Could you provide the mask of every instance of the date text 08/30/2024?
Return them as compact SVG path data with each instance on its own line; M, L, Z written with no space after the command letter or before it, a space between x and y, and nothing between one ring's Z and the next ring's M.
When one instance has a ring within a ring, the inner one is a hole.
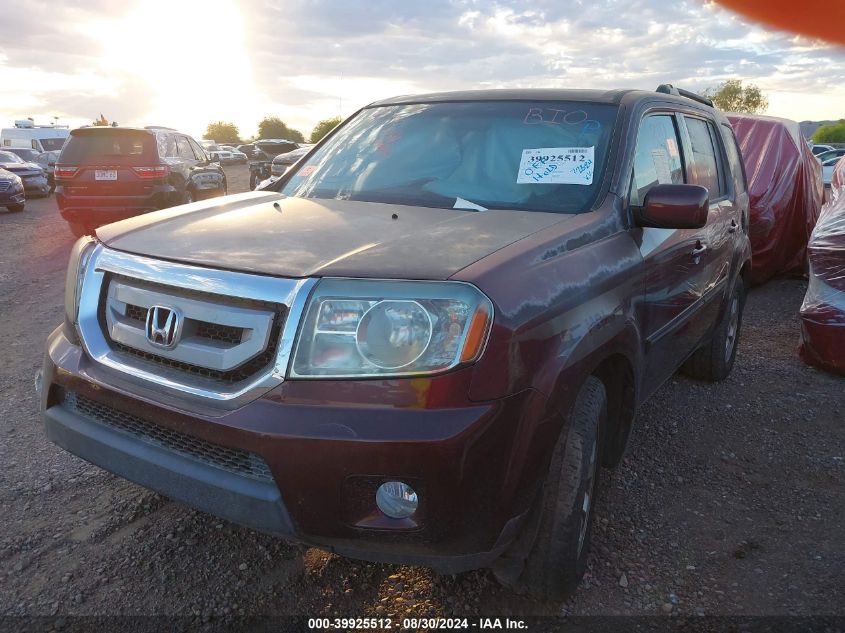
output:
M309 618L307 624L309 629L316 630L379 630L406 629L415 630L419 629L494 630L527 630L528 626L524 620L507 618L479 618L475 619L461 618L409 618L395 619L389 618Z

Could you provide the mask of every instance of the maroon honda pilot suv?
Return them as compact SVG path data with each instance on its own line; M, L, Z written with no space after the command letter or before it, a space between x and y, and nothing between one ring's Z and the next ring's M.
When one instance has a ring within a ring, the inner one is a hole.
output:
M426 565L446 574L490 566L505 584L555 599L572 590L585 570L600 469L620 461L638 406L680 368L700 380L721 380L730 373L736 352L750 257L745 176L730 124L707 100L665 84L654 91L508 90L407 96L374 103L346 120L267 189L140 216L101 228L74 246L67 274L65 322L50 335L39 385L46 433L52 441L94 464L198 509L292 540L366 560Z

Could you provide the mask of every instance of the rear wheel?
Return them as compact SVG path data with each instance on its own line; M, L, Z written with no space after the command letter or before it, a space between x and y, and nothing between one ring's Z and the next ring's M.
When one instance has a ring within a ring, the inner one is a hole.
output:
M734 363L738 345L745 297L744 284L742 278L738 276L727 303L727 307L716 328L709 343L695 352L683 366L684 373L694 378L714 382L724 380L730 373Z
M19 203L21 204L8 205L7 208L9 212L18 213L16 212L21 212L23 211L25 207L25 203Z
M194 202L195 198L193 193L190 189L186 189L183 196L182 204L189 204Z
M587 379L576 400L572 415L557 443L542 494L524 533L505 556L506 562L501 566L494 566L494 572L500 581L516 590L532 594L541 599L562 600L575 590L586 569L600 468L601 443L607 412L607 397L604 385L597 377L592 376Z

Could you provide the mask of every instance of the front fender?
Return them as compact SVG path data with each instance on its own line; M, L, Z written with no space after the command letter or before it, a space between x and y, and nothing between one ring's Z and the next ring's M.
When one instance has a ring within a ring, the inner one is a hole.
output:
M575 374L592 371L606 353L622 353L636 369L642 364L640 334L635 308L644 294L644 272L642 258L636 244L626 232L619 232L603 239L560 253L548 248L533 257L529 266L517 265L504 266L475 282L494 300L496 316L488 347L475 369L469 397L474 400L491 400L531 388L549 397L561 413L565 412L569 389L557 394L563 379L580 383Z

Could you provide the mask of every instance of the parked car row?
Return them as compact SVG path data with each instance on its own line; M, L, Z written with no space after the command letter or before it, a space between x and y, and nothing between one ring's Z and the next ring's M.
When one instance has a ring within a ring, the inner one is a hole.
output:
M284 139L266 139L253 142L253 153L249 164L250 170L250 189L256 189L258 185L271 177L272 161L277 156L299 149L300 145L296 142Z

